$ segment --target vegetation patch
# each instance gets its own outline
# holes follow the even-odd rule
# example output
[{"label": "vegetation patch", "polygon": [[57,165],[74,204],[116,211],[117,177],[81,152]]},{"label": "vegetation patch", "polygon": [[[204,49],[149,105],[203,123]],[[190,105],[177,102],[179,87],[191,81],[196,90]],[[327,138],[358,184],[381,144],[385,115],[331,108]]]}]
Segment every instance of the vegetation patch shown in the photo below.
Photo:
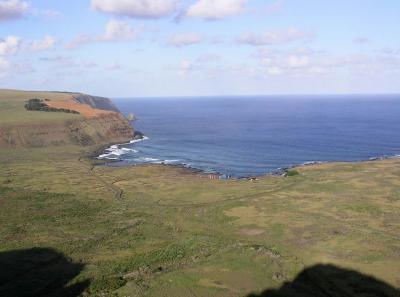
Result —
[{"label": "vegetation patch", "polygon": [[[56,108],[48,106],[44,101],[40,99],[35,98],[28,100],[28,101],[25,105],[26,110],[33,111],[55,112],[62,112],[75,114],[79,114],[80,113],[74,110],[62,108]],[[44,99],[47,101],[48,101],[48,99]]]},{"label": "vegetation patch", "polygon": [[106,277],[102,277],[97,279],[94,279],[91,283],[89,290],[91,294],[98,294],[100,293],[104,295],[105,293],[109,294],[114,291],[124,286],[127,282],[126,280],[125,280],[121,277]]},{"label": "vegetation patch", "polygon": [[285,172],[285,176],[287,177],[291,177],[300,175],[300,173],[296,170],[288,170]]}]

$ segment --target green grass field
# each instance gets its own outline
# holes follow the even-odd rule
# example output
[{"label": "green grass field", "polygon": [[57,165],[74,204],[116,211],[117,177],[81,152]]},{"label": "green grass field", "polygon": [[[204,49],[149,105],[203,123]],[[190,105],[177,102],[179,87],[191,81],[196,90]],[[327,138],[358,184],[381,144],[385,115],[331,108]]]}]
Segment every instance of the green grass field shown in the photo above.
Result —
[{"label": "green grass field", "polygon": [[[163,166],[149,166],[116,168],[93,165],[93,161],[83,156],[94,148],[71,147],[36,149],[0,150],[0,263],[3,258],[13,261],[12,251],[22,251],[26,258],[32,259],[32,253],[41,253],[37,264],[26,264],[10,268],[17,275],[27,275],[46,290],[57,283],[50,277],[62,269],[65,280],[57,280],[68,288],[82,287],[85,296],[246,296],[251,293],[258,293],[268,288],[279,288],[287,281],[292,281],[304,269],[317,264],[331,264],[372,276],[395,288],[400,288],[400,159],[359,163],[334,163],[296,168],[299,174],[287,177],[266,176],[257,181],[237,180],[221,181],[211,180],[183,169]],[[28,288],[31,283],[22,283],[19,277],[8,280],[6,287],[0,283],[0,295],[6,296],[16,288]],[[41,268],[39,277],[27,274],[33,269],[30,265]],[[47,257],[58,259],[57,265],[46,262]],[[64,292],[59,291],[53,296],[63,296]],[[31,248],[44,248],[32,252]]]},{"label": "green grass field", "polygon": [[67,98],[71,94],[52,92],[28,92],[0,89],[0,125],[4,126],[8,125],[36,123],[51,123],[57,121],[64,121],[70,119],[75,119],[81,117],[78,115],[63,113],[42,112],[26,111],[24,104],[30,99],[36,98],[41,99],[62,100]]}]

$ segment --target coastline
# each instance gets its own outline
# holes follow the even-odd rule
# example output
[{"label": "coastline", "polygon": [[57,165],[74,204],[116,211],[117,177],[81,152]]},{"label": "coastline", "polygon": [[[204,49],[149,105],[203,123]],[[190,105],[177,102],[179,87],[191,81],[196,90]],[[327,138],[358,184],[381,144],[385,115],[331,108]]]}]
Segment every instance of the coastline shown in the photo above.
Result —
[{"label": "coastline", "polygon": [[211,179],[224,180],[256,180],[259,178],[270,176],[280,176],[285,177],[288,171],[300,168],[320,165],[325,164],[339,164],[343,163],[348,164],[354,163],[354,164],[387,160],[400,158],[400,154],[397,154],[389,156],[385,155],[377,157],[371,157],[367,159],[360,160],[340,161],[309,161],[298,164],[294,164],[286,167],[278,168],[272,171],[257,175],[251,175],[239,177],[231,176],[225,173],[215,172],[207,172],[204,170],[194,167],[181,164],[168,164],[163,162],[157,163],[127,164],[122,160],[116,159],[98,158],[112,146],[117,146],[132,143],[132,141],[141,141],[146,139],[144,134],[140,134],[140,138],[136,138],[126,143],[111,143],[100,147],[89,154],[88,157],[97,162],[93,166],[133,167],[142,166],[160,166],[172,168],[178,168],[188,170],[190,173],[208,177]]},{"label": "coastline", "polygon": [[[218,173],[208,173],[200,169],[188,166],[185,166],[181,164],[171,164],[161,163],[157,164],[155,163],[133,164],[125,164],[122,160],[112,159],[98,159],[99,155],[103,154],[107,149],[115,145],[124,145],[120,143],[110,143],[107,145],[103,145],[100,147],[95,149],[91,152],[85,156],[93,162],[94,160],[94,166],[110,166],[118,168],[119,167],[130,168],[128,167],[157,166],[161,166],[169,168],[178,168],[187,171],[187,173],[202,176],[202,177],[207,176],[210,174],[220,174]],[[138,140],[140,139],[135,139]]]}]

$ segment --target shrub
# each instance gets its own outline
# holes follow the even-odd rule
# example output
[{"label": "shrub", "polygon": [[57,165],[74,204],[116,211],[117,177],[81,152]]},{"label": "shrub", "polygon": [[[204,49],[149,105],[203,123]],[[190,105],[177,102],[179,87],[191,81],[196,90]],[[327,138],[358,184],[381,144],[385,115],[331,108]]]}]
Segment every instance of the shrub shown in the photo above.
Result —
[{"label": "shrub", "polygon": [[[25,108],[30,111],[35,111],[54,112],[62,112],[75,114],[79,114],[79,112],[73,110],[61,108],[60,109],[54,108],[49,106],[40,99],[34,98],[35,99],[31,99],[25,104]],[[50,100],[46,99],[44,100],[48,101]]]},{"label": "shrub", "polygon": [[286,177],[291,177],[296,176],[301,174],[296,170],[287,170],[285,174]]},{"label": "shrub", "polygon": [[31,99],[25,104],[25,108],[28,110],[34,111],[38,111],[43,109],[47,107],[47,105],[46,104],[41,101],[43,100],[38,99],[34,98],[36,99]]}]

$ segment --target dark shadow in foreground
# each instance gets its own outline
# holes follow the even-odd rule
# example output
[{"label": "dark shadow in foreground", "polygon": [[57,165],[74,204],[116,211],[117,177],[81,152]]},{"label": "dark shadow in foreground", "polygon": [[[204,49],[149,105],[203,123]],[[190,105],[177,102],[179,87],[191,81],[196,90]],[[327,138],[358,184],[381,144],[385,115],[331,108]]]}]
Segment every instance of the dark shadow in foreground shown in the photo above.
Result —
[{"label": "dark shadow in foreground", "polygon": [[88,287],[90,282],[87,280],[67,287],[66,285],[80,273],[84,267],[84,264],[74,263],[68,259],[62,254],[52,249],[44,248],[32,248],[34,249],[9,251],[0,253],[0,296],[5,297],[20,297],[47,296],[74,297],[78,296]]},{"label": "dark shadow in foreground", "polygon": [[246,297],[400,297],[400,291],[381,281],[370,276],[364,275],[358,272],[344,269],[331,265],[317,265],[304,270],[291,282],[284,283],[281,288],[276,290],[272,289],[268,289],[260,294],[251,294]]}]

